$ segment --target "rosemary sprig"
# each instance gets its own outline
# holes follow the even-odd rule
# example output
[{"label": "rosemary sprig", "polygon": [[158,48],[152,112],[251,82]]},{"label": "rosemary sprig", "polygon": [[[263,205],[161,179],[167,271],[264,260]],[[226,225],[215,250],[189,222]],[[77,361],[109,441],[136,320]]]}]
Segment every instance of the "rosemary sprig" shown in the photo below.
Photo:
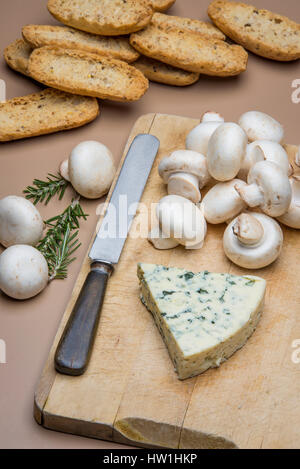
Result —
[{"label": "rosemary sprig", "polygon": [[59,175],[54,175],[49,173],[47,177],[47,181],[40,180],[35,178],[32,186],[27,186],[27,188],[23,191],[25,195],[26,199],[34,199],[33,201],[34,205],[40,202],[45,202],[45,206],[57,193],[60,201],[63,197],[66,189],[69,183],[63,178]]},{"label": "rosemary sprig", "polygon": [[[60,214],[46,221],[45,224],[48,229],[44,238],[39,241],[37,248],[44,256],[48,264],[49,272],[49,280],[66,278],[68,265],[76,259],[70,257],[78,249],[80,245],[77,237],[80,219],[86,220],[88,215],[85,214],[79,202],[79,198],[72,200],[71,204]],[[76,233],[72,233],[75,229]]]},{"label": "rosemary sprig", "polygon": [[48,247],[48,251],[45,256],[48,264],[49,272],[49,281],[52,281],[54,279],[63,279],[67,277],[67,270],[69,265],[77,258],[71,257],[76,250],[81,246],[78,239],[78,231],[71,234],[70,230],[70,226],[68,226],[66,231],[59,240],[52,239]]}]

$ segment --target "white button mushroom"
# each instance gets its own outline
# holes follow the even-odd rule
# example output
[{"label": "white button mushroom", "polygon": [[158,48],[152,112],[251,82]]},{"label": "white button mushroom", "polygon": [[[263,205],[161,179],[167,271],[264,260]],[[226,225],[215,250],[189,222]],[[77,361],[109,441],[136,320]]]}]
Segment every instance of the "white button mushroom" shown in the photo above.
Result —
[{"label": "white button mushroom", "polygon": [[209,140],[215,131],[222,123],[221,121],[210,121],[206,122],[203,122],[198,125],[187,135],[186,142],[186,149],[198,152],[206,156],[207,154]]},{"label": "white button mushroom", "polygon": [[280,217],[276,219],[285,225],[295,229],[300,229],[300,176],[293,176],[290,180],[292,191],[292,200],[289,208],[287,212]]},{"label": "white button mushroom", "polygon": [[223,243],[225,254],[232,262],[241,267],[249,269],[257,269],[265,267],[269,265],[277,259],[280,255],[283,243],[283,233],[278,223],[273,219],[263,214],[251,212],[242,214],[231,222],[226,229],[224,234]]},{"label": "white button mushroom", "polygon": [[153,245],[156,249],[161,250],[166,250],[176,248],[179,244],[176,240],[172,238],[168,238],[168,237],[164,235],[159,226],[160,225],[157,225],[150,231],[148,235],[148,239]]},{"label": "white button mushroom", "polygon": [[247,184],[239,179],[235,179],[231,181],[217,184],[210,189],[205,196],[201,204],[201,209],[207,222],[214,224],[218,224],[226,222],[235,217],[246,208],[246,204],[237,193],[235,186],[243,187]]},{"label": "white button mushroom", "polygon": [[293,168],[289,162],[288,155],[284,148],[278,143],[273,141],[263,140],[259,140],[247,145],[246,153],[239,176],[243,179],[247,177],[249,171],[257,162],[265,160],[275,163],[290,177],[293,173]]},{"label": "white button mushroom", "polygon": [[201,194],[199,188],[201,189],[209,182],[210,178],[207,168],[206,158],[201,154],[193,151],[185,150],[180,150],[173,152],[170,156],[163,158],[158,169],[161,177],[168,186],[168,194],[173,195],[179,195],[188,199],[195,203],[199,202],[201,199]]},{"label": "white button mushroom", "polygon": [[201,122],[217,122],[224,123],[225,120],[224,119],[220,114],[214,111],[207,111],[202,115]]},{"label": "white button mushroom", "polygon": [[212,177],[217,180],[222,182],[231,180],[236,176],[241,168],[247,145],[247,136],[241,127],[234,123],[224,123],[218,127],[211,137],[208,144],[207,161],[208,170]]},{"label": "white button mushroom", "polygon": [[251,169],[248,175],[248,185],[236,187],[236,189],[240,196],[246,203],[249,207],[260,207],[264,213],[272,217],[278,217],[284,214],[288,209],[291,203],[292,193],[291,187],[288,176],[282,171],[278,165],[269,161],[262,161],[255,164]]},{"label": "white button mushroom", "polygon": [[190,201],[180,196],[170,195],[161,199],[157,207],[157,215],[162,232],[168,237],[176,240],[179,244],[183,245],[188,249],[200,249],[203,245],[204,240],[206,235],[207,227],[205,219],[202,213],[198,207]]},{"label": "white button mushroom", "polygon": [[105,145],[95,141],[85,141],[77,145],[72,151],[68,161],[68,166],[63,162],[60,169],[62,176],[69,180],[76,191],[81,195],[89,199],[93,199],[100,198],[108,192],[114,178],[116,170],[111,152]]},{"label": "white button mushroom", "polygon": [[42,236],[43,230],[43,221],[40,214],[34,205],[28,200],[22,197],[14,196],[8,196],[0,200],[0,242],[5,248],[17,244],[21,244],[36,245]]},{"label": "white button mushroom", "polygon": [[245,113],[240,117],[239,121],[239,125],[243,128],[247,135],[250,142],[257,140],[269,140],[274,141],[279,143],[283,140],[284,134],[283,128],[280,123],[270,116],[264,113],[257,111],[250,111]]},{"label": "white button mushroom", "polygon": [[10,247],[3,252],[0,257],[0,288],[4,293],[13,298],[20,300],[27,299],[33,297],[42,291],[46,286],[48,282],[48,268],[47,263],[43,255],[38,250],[31,246],[25,245],[18,245]]}]

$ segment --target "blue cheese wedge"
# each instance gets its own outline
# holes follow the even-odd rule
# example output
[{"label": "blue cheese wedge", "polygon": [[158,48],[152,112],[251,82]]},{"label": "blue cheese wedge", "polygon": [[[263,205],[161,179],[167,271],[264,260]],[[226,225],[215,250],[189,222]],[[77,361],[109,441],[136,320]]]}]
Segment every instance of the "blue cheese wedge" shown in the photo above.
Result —
[{"label": "blue cheese wedge", "polygon": [[180,379],[185,379],[201,374],[210,368],[217,367],[245,344],[255,329],[263,311],[266,283],[264,279],[252,276],[241,276],[204,272],[195,273],[182,269],[158,265],[139,263],[138,268],[138,275],[141,286],[141,300],[152,314],[159,330],[166,344],[171,358]]}]

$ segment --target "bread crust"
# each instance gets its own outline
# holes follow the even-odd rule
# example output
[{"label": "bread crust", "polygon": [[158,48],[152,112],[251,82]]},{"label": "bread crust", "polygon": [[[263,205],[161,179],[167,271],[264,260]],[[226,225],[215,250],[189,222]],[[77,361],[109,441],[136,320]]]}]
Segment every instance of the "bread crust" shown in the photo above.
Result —
[{"label": "bread crust", "polygon": [[96,34],[110,36],[126,34],[137,31],[143,28],[150,22],[153,12],[153,10],[148,0],[113,0],[48,0],[48,10],[58,20],[67,25],[80,30]]},{"label": "bread crust", "polygon": [[33,51],[30,57],[28,68],[30,75],[35,79],[48,86],[79,95],[89,96],[123,102],[135,101],[141,98],[147,90],[149,85],[148,81],[140,71],[125,62],[77,50],[69,49],[53,48],[50,46],[46,46]]},{"label": "bread crust", "polygon": [[93,98],[78,96],[51,89],[46,89],[40,92],[21,97],[14,98],[10,100],[0,104],[0,142],[3,142],[47,134],[55,132],[74,128],[82,126],[94,120],[99,115],[99,106],[97,100]]},{"label": "bread crust", "polygon": [[286,17],[263,9],[258,9],[250,5],[238,2],[232,2],[225,0],[215,0],[210,5],[208,9],[208,15],[216,25],[220,29],[233,40],[255,54],[267,58],[279,61],[292,61],[300,58],[300,25]]},{"label": "bread crust", "polygon": [[142,56],[133,64],[138,69],[151,81],[164,84],[176,86],[187,86],[193,84],[199,80],[199,74],[194,72],[190,72],[171,66],[150,58]]},{"label": "bread crust", "polygon": [[137,51],[131,47],[126,37],[107,37],[91,34],[68,27],[64,26],[36,25],[28,25],[22,28],[23,37],[33,48],[37,48],[49,45],[56,47],[69,48],[82,50],[125,61],[129,63],[133,62],[138,59],[139,55]]},{"label": "bread crust", "polygon": [[174,4],[176,0],[151,0],[151,4],[154,10],[156,11],[163,12],[167,10]]},{"label": "bread crust", "polygon": [[177,28],[166,30],[151,23],[145,30],[132,34],[130,38],[130,44],[142,54],[168,64],[191,72],[202,73],[207,75],[224,77],[237,75],[246,70],[248,57],[247,52],[240,46],[234,45],[230,45],[223,41],[202,36],[196,33]]},{"label": "bread crust", "polygon": [[18,39],[4,49],[4,57],[7,64],[14,70],[27,76],[29,76],[28,69],[28,63],[30,55],[32,51],[32,47],[22,39]]},{"label": "bread crust", "polygon": [[190,31],[212,38],[221,40],[225,40],[225,35],[217,28],[212,24],[208,22],[204,22],[199,20],[181,17],[168,15],[159,13],[154,13],[152,18],[151,23],[166,30],[175,28],[179,28],[183,30]]}]

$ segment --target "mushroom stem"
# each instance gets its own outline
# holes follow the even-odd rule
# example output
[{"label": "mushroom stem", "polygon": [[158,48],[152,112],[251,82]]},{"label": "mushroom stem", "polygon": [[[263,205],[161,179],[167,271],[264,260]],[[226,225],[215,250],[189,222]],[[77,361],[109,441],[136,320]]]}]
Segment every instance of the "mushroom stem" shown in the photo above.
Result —
[{"label": "mushroom stem", "polygon": [[168,184],[168,195],[180,195],[191,200],[196,203],[200,202],[201,198],[201,194],[199,190],[199,181],[198,177],[192,174],[187,173],[183,172],[178,172],[172,174],[169,179]]},{"label": "mushroom stem", "polygon": [[235,185],[236,190],[240,196],[246,203],[249,207],[255,207],[259,206],[263,203],[264,199],[263,193],[262,193],[257,184],[253,183],[253,184],[242,186]]},{"label": "mushroom stem", "polygon": [[300,175],[299,174],[295,174],[292,176],[292,180],[293,179],[298,182],[300,182]]},{"label": "mushroom stem", "polygon": [[289,163],[289,167],[288,174],[289,177],[293,176],[294,172],[294,170],[293,166]]},{"label": "mushroom stem", "polygon": [[248,246],[256,246],[263,238],[264,234],[264,230],[262,224],[254,217],[250,214],[246,214],[244,213],[239,216],[236,220],[233,226],[233,232],[237,237],[241,244]]},{"label": "mushroom stem", "polygon": [[69,160],[67,159],[63,161],[62,162],[59,168],[59,172],[62,177],[67,181],[70,182],[69,171]]},{"label": "mushroom stem", "polygon": [[160,229],[158,225],[157,225],[149,232],[148,237],[149,242],[151,242],[156,249],[161,250],[165,250],[172,249],[178,246],[179,244],[177,241],[172,238],[168,238]]}]

